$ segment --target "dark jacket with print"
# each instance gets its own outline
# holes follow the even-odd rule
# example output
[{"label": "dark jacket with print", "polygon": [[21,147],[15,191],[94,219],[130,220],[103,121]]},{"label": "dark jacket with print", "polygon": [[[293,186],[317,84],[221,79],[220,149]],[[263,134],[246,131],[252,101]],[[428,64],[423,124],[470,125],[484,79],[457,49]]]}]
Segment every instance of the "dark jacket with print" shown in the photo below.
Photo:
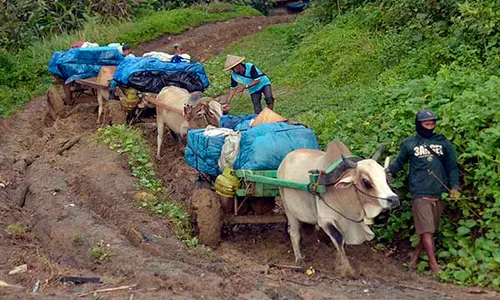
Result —
[{"label": "dark jacket with print", "polygon": [[[451,144],[446,137],[440,134],[434,134],[431,138],[427,139],[418,135],[407,138],[403,141],[397,158],[393,161],[389,167],[389,172],[393,175],[402,170],[404,165],[408,160],[410,161],[409,182],[409,190],[414,198],[423,196],[440,198],[443,192],[448,192],[442,183],[446,184],[450,189],[459,188],[459,175],[455,152]],[[435,152],[429,151],[426,145]]]}]

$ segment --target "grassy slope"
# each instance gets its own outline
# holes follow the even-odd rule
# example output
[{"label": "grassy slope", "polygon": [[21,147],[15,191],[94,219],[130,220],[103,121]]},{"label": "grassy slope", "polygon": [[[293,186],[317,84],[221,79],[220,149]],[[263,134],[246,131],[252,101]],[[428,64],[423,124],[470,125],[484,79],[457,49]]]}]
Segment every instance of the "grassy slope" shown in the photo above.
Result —
[{"label": "grassy slope", "polygon": [[6,117],[20,107],[28,100],[35,96],[43,94],[53,80],[46,70],[51,57],[54,51],[67,49],[74,41],[79,40],[93,41],[102,44],[114,42],[123,42],[133,45],[153,39],[164,34],[177,34],[199,25],[207,23],[245,16],[260,16],[259,12],[249,7],[235,7],[231,12],[209,13],[202,7],[183,9],[156,12],[132,22],[104,24],[89,23],[83,30],[74,33],[55,36],[50,39],[40,41],[16,54],[4,53],[0,52],[0,116]]},{"label": "grassy slope", "polygon": [[[229,73],[221,71],[226,53],[240,54],[257,65],[270,76],[277,101],[276,110],[286,117],[301,120],[316,132],[323,147],[332,139],[340,139],[356,154],[370,156],[378,143],[384,142],[389,144],[388,154],[395,156],[403,138],[414,134],[414,115],[418,109],[426,107],[435,110],[440,117],[437,130],[452,140],[458,155],[464,189],[463,195],[474,198],[449,201],[450,215],[446,215],[438,240],[440,259],[447,264],[440,278],[461,284],[500,285],[500,258],[499,246],[500,224],[496,216],[500,215],[500,199],[500,152],[500,78],[491,74],[482,65],[460,66],[456,64],[440,64],[440,57],[451,57],[447,52],[448,39],[441,37],[432,37],[416,42],[408,38],[408,32],[390,35],[370,31],[364,20],[364,11],[341,17],[298,40],[302,24],[272,26],[262,33],[232,45],[221,55],[205,64],[212,81],[208,94],[216,95],[226,91],[229,85]],[[411,207],[406,203],[377,231],[377,237],[384,241],[393,241],[411,234]],[[253,113],[249,97],[246,92],[242,98],[234,100],[232,114]],[[401,195],[405,195],[406,178],[402,171],[395,183]],[[489,232],[479,239],[477,232]],[[473,231],[477,233],[474,237],[469,234]],[[425,268],[425,260],[420,267]]]}]

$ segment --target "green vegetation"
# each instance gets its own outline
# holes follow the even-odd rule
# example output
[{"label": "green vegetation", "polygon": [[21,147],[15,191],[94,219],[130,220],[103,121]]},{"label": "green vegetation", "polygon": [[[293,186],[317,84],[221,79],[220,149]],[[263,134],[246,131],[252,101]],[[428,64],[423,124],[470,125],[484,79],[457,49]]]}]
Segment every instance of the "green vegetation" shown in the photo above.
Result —
[{"label": "green vegetation", "polygon": [[18,52],[10,52],[0,49],[0,116],[7,116],[33,97],[44,93],[53,80],[47,71],[48,64],[54,51],[65,50],[77,40],[91,41],[104,45],[114,42],[128,43],[134,46],[141,42],[153,39],[165,34],[177,34],[187,30],[192,27],[207,23],[245,16],[258,16],[259,12],[249,7],[233,6],[221,12],[213,13],[208,12],[212,5],[166,11],[150,12],[131,21],[125,22],[92,20],[87,21],[82,29],[73,33],[67,33],[51,36],[41,40],[33,42],[28,46]]},{"label": "green vegetation", "polygon": [[144,138],[139,130],[128,127],[124,125],[113,125],[98,130],[97,135],[98,141],[108,144],[111,150],[115,150],[121,154],[127,153],[132,171],[132,175],[138,179],[136,187],[149,193],[137,200],[140,207],[147,208],[159,215],[166,215],[172,220],[176,234],[180,238],[190,247],[197,246],[197,237],[194,236],[189,214],[187,208],[183,205],[176,202],[168,196],[168,191],[161,185],[161,181],[157,178],[154,166],[151,162],[150,152],[147,142]]},{"label": "green vegetation", "polygon": [[113,251],[109,248],[111,246],[109,245],[105,245],[103,240],[101,240],[97,245],[93,247],[90,251],[91,256],[96,260],[101,261],[99,262],[108,260],[114,255]]},{"label": "green vegetation", "polygon": [[[424,0],[340,1],[342,15],[338,14],[337,0],[320,0],[317,5],[305,12],[294,24],[274,26],[257,35],[243,40],[227,49],[225,53],[205,64],[211,80],[210,95],[225,93],[229,85],[229,73],[221,71],[226,53],[232,53],[244,56],[269,75],[273,83],[277,111],[287,117],[301,121],[314,129],[322,146],[334,139],[340,139],[356,154],[370,156],[380,142],[389,143],[388,154],[395,158],[403,138],[414,134],[414,116],[418,109],[429,108],[437,112],[439,118],[437,130],[450,138],[457,152],[461,169],[462,199],[446,199],[448,205],[437,239],[437,251],[443,270],[440,274],[441,280],[467,285],[500,287],[500,67],[499,49],[500,37],[500,5],[497,1],[461,0],[430,1]],[[383,223],[374,225],[379,242],[392,243],[409,238],[415,244],[410,201],[403,201],[402,205]],[[249,113],[253,111],[248,94],[233,101],[231,114]],[[394,183],[399,193],[408,200],[406,172],[400,172]],[[426,266],[424,261],[419,267],[421,271]]]},{"label": "green vegetation", "polygon": [[25,225],[15,224],[11,224],[7,226],[6,231],[10,234],[16,233],[19,234],[26,234],[27,232],[27,228]]}]

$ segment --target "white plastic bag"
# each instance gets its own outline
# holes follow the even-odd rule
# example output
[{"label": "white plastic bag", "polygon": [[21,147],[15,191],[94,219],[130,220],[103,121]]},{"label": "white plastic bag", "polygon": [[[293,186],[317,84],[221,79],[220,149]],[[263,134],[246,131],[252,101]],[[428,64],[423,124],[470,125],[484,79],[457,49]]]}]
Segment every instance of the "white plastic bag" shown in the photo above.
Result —
[{"label": "white plastic bag", "polygon": [[222,171],[226,168],[233,168],[234,163],[238,156],[240,148],[241,132],[233,132],[226,136],[218,162],[219,167]]}]

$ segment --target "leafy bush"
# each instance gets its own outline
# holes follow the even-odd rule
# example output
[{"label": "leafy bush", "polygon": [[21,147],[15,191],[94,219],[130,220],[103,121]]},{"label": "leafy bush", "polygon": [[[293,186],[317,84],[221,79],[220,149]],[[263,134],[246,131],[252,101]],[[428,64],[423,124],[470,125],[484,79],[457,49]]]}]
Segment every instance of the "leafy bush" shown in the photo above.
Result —
[{"label": "leafy bush", "polygon": [[[402,139],[415,134],[414,121],[415,112],[424,107],[435,110],[440,118],[437,129],[451,140],[458,154],[461,182],[463,186],[462,199],[446,199],[448,207],[443,217],[441,231],[436,235],[438,257],[444,268],[440,279],[466,285],[500,286],[500,157],[500,79],[496,66],[495,47],[484,47],[497,40],[496,2],[488,0],[482,8],[477,0],[458,6],[459,1],[404,1],[371,1],[359,7],[353,6],[325,26],[305,26],[310,22],[319,22],[314,10],[307,12],[292,25],[281,25],[266,29],[263,34],[245,39],[229,48],[219,57],[206,63],[208,73],[212,74],[210,94],[224,93],[229,84],[228,74],[220,71],[226,53],[242,54],[271,77],[276,100],[276,110],[288,118],[302,121],[314,130],[323,146],[334,139],[341,139],[355,154],[367,156],[372,154],[378,143],[388,142],[388,154],[395,158]],[[409,239],[415,245],[417,239],[414,233],[410,201],[404,201],[400,207],[374,228],[379,242],[393,243]],[[245,94],[244,99],[235,99],[232,104],[234,114],[251,112],[250,98]],[[403,199],[409,200],[406,172],[400,172],[394,183]],[[424,261],[420,266],[421,271],[426,265]]]},{"label": "leafy bush", "polygon": [[234,10],[233,6],[226,2],[214,1],[205,6],[205,11],[209,13],[215,13],[230,12]]},{"label": "leafy bush", "polygon": [[77,1],[65,0],[52,1],[42,0],[21,0],[17,1],[3,1],[0,5],[2,9],[0,15],[0,47],[10,51],[17,51],[29,45],[34,41],[55,34],[63,33],[82,28],[87,21],[129,21],[135,16],[140,15],[146,11],[151,10],[156,11],[160,10],[186,7],[196,2],[195,0],[118,0],[81,0]]},{"label": "leafy bush", "polygon": [[266,15],[269,13],[269,9],[273,7],[274,3],[273,1],[261,0],[231,0],[227,2],[229,2],[237,5],[248,6],[252,7],[257,10],[261,12],[262,14]]}]

